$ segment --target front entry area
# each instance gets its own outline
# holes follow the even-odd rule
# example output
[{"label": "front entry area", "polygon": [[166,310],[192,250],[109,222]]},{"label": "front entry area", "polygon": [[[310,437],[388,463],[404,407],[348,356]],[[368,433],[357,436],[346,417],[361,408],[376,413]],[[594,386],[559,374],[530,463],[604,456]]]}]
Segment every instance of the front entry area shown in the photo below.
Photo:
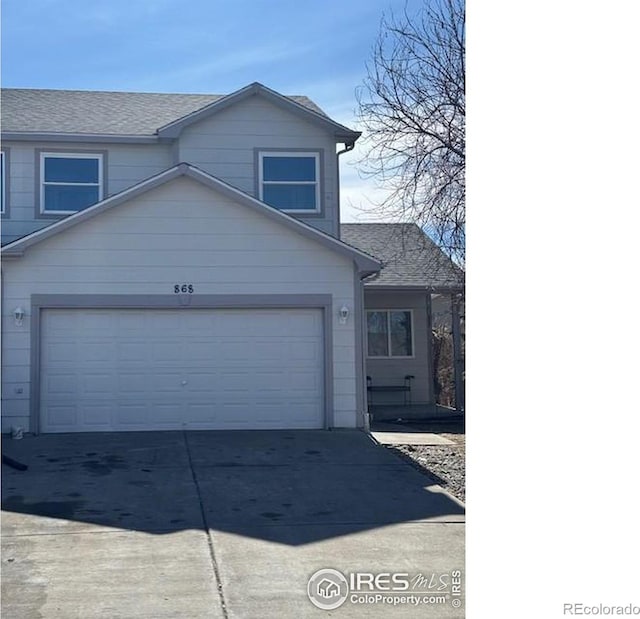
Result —
[{"label": "front entry area", "polygon": [[325,427],[324,382],[324,335],[322,309],[206,309],[183,307],[170,309],[43,309],[40,330],[40,429],[44,433],[194,429],[313,429]]}]

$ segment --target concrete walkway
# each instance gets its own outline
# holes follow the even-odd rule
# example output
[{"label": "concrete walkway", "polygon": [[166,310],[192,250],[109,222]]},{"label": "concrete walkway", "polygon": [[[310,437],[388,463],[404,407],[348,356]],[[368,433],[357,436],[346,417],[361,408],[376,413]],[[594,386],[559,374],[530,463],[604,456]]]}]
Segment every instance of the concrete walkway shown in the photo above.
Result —
[{"label": "concrete walkway", "polygon": [[426,446],[435,445],[454,445],[454,442],[437,434],[424,432],[397,432],[383,431],[381,432],[372,432],[371,434],[378,443],[385,445],[422,445]]},{"label": "concrete walkway", "polygon": [[425,432],[410,424],[403,424],[386,421],[373,421],[370,435],[380,444],[387,445],[419,445],[428,446],[432,445],[436,446],[441,445],[455,445],[455,442],[432,432]]},{"label": "concrete walkway", "polygon": [[[348,575],[357,572],[400,572],[418,576],[464,574],[464,509],[443,490],[360,431],[273,431],[269,432],[170,432],[107,434],[50,435],[3,443],[4,453],[30,465],[25,473],[3,466],[2,614],[13,619],[29,618],[200,617],[325,617],[331,614],[313,607],[306,594],[309,577],[320,568],[332,568]],[[379,602],[365,605],[349,599],[335,612],[344,617],[463,617],[463,597],[453,596],[450,586],[427,610],[404,603],[391,606]],[[420,594],[436,595],[423,584]]]}]

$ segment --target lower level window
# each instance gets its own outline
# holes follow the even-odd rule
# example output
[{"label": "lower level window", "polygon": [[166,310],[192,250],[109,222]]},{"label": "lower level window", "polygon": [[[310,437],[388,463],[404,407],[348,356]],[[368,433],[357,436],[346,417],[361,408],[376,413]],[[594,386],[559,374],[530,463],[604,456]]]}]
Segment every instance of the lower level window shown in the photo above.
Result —
[{"label": "lower level window", "polygon": [[369,357],[413,357],[413,345],[412,312],[408,310],[373,310],[367,312],[367,344]]},{"label": "lower level window", "polygon": [[41,183],[40,204],[41,213],[54,213],[65,214],[82,210],[101,200],[103,191],[102,174],[102,155],[98,154],[72,153],[41,153],[40,166]]}]

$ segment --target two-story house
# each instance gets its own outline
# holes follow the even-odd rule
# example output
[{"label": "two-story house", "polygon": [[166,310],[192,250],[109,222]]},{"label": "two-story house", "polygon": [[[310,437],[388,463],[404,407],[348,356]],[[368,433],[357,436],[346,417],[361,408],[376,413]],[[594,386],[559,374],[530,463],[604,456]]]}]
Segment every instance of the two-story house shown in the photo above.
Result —
[{"label": "two-story house", "polygon": [[[459,283],[453,265],[439,284],[420,275],[415,244],[431,257],[441,254],[415,226],[340,225],[339,156],[352,148],[360,134],[332,120],[306,97],[287,97],[256,83],[227,96],[12,89],[2,93],[2,431],[17,427],[32,432],[363,427],[367,422],[367,374],[377,383],[394,383],[408,373],[414,376],[413,400],[429,402],[428,315],[427,289],[453,290]],[[414,252],[407,267],[407,256],[385,258],[390,247],[406,249],[408,242]]]}]

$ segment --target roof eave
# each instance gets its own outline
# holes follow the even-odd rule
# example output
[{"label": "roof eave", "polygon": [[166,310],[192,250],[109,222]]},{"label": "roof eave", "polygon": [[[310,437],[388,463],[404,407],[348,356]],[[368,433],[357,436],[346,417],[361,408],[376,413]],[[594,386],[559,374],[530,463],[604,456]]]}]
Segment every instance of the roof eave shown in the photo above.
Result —
[{"label": "roof eave", "polygon": [[334,134],[337,142],[344,143],[349,145],[353,145],[356,141],[362,134],[362,132],[348,130],[350,131],[336,131]]},{"label": "roof eave", "polygon": [[142,144],[157,143],[160,137],[156,135],[130,135],[108,134],[75,133],[67,132],[63,133],[53,132],[1,131],[0,138],[4,141],[46,142],[105,143],[131,143]]},{"label": "roof eave", "polygon": [[456,294],[464,291],[465,287],[461,284],[443,285],[438,285],[394,284],[387,285],[374,282],[369,283],[365,282],[365,286],[367,290],[372,290],[382,292],[427,292],[433,294]]}]

